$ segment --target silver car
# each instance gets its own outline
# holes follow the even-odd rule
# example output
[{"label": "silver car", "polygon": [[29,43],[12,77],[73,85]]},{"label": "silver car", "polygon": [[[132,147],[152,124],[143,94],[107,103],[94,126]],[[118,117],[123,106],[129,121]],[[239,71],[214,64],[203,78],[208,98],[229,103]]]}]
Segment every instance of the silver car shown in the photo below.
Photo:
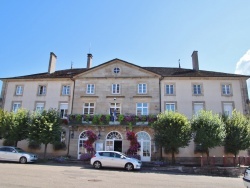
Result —
[{"label": "silver car", "polygon": [[109,167],[120,168],[124,168],[129,171],[136,169],[140,169],[142,165],[142,162],[139,160],[134,158],[130,158],[124,154],[120,152],[114,151],[99,151],[95,153],[95,154],[91,159],[90,163],[94,166],[94,168],[98,169],[102,167]]},{"label": "silver car", "polygon": [[37,155],[30,153],[28,153],[21,149],[16,147],[8,146],[3,146],[1,147],[0,148],[0,160],[3,161],[14,161],[19,162],[23,164],[25,163],[32,162],[36,161],[38,159]]},{"label": "silver car", "polygon": [[244,173],[243,180],[243,184],[244,182],[245,187],[250,188],[250,167],[246,168],[246,169]]}]

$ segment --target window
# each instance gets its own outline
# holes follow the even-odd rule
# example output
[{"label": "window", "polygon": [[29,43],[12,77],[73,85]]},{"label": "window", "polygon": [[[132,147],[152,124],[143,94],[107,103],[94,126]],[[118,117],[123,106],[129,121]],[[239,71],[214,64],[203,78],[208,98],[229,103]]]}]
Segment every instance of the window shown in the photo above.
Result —
[{"label": "window", "polygon": [[195,115],[199,115],[198,114],[200,110],[204,110],[204,103],[202,102],[197,102],[193,103],[193,110]]},{"label": "window", "polygon": [[136,106],[136,115],[148,115],[148,103],[137,103]]},{"label": "window", "polygon": [[120,94],[120,84],[112,84],[112,94]]},{"label": "window", "polygon": [[84,103],[83,110],[83,114],[88,114],[93,115],[94,113],[94,103]]},{"label": "window", "polygon": [[145,84],[138,84],[138,92],[139,94],[143,94],[147,93],[147,85]]},{"label": "window", "polygon": [[16,95],[22,95],[23,93],[23,86],[20,85],[16,86],[15,96]]},{"label": "window", "polygon": [[166,94],[169,95],[174,95],[174,85],[173,84],[169,84],[167,85],[166,86]]},{"label": "window", "polygon": [[113,69],[113,71],[116,75],[117,74],[120,72],[120,68],[116,67]]},{"label": "window", "polygon": [[231,102],[224,102],[223,105],[223,111],[224,115],[229,116],[233,115],[232,114],[233,108],[233,103]]},{"label": "window", "polygon": [[38,95],[46,95],[46,86],[42,85],[39,85],[38,90]]},{"label": "window", "polygon": [[15,114],[18,110],[19,109],[21,108],[21,102],[13,102],[12,109],[12,110]]},{"label": "window", "polygon": [[121,104],[119,103],[110,103],[110,109],[111,121],[116,121],[117,119],[117,118],[121,112]]},{"label": "window", "polygon": [[201,95],[202,93],[201,85],[198,84],[194,84],[193,87],[193,94],[196,95]]},{"label": "window", "polygon": [[44,109],[44,103],[43,102],[39,102],[37,103],[36,104],[36,109],[35,110],[39,112],[42,112]]},{"label": "window", "polygon": [[68,103],[60,103],[60,117],[63,118],[67,118],[68,110]]},{"label": "window", "polygon": [[87,89],[86,93],[89,94],[94,94],[94,84],[87,84]]},{"label": "window", "polygon": [[231,95],[231,85],[229,84],[223,84],[222,87],[222,95]]},{"label": "window", "polygon": [[166,103],[166,109],[165,107],[166,111],[171,111],[175,112],[176,110],[176,104],[174,103]]},{"label": "window", "polygon": [[64,85],[62,88],[62,95],[70,95],[70,86],[68,85]]}]

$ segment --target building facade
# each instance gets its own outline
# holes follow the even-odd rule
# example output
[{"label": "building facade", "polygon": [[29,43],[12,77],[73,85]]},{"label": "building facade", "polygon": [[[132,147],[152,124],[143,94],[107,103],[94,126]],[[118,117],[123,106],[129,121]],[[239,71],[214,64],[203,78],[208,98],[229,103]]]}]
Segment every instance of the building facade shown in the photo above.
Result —
[{"label": "building facade", "polygon": [[[155,116],[161,112],[168,110],[178,111],[190,118],[200,110],[211,110],[220,114],[230,114],[235,109],[245,114],[249,114],[248,103],[248,97],[246,81],[250,76],[199,70],[198,54],[195,50],[192,55],[193,69],[158,67],[143,67],[118,59],[111,60],[95,67],[91,67],[92,61],[92,55],[88,53],[87,64],[86,68],[61,70],[56,72],[56,55],[52,52],[50,56],[48,72],[44,73],[10,78],[3,78],[2,97],[3,98],[2,105],[4,110],[11,111],[15,111],[19,108],[22,107],[32,111],[54,108],[60,110],[61,118],[69,119],[69,123],[63,126],[66,135],[65,142],[68,147],[66,151],[61,151],[57,154],[67,154],[79,158],[86,151],[82,144],[87,140],[86,130],[91,130],[98,136],[98,140],[94,144],[95,150],[113,150],[126,152],[129,147],[129,142],[126,138],[127,131],[132,128],[125,124],[121,124],[118,119],[119,115],[140,117],[147,116]],[[154,138],[154,131],[149,125],[148,119],[144,121],[137,119],[136,125],[132,127],[133,131],[137,134],[137,139],[141,146],[138,153],[143,161],[150,161],[159,156],[159,148],[155,145]],[[110,121],[100,125],[90,124],[83,118],[88,115],[110,115]],[[181,148],[177,157],[194,157],[194,144],[192,141],[188,147]],[[211,155],[222,156],[225,150],[221,147],[210,150]],[[68,118],[70,117],[81,115],[81,121],[75,122]],[[28,145],[24,140],[22,146]],[[56,154],[52,149],[48,152]],[[240,152],[244,155],[246,151]]]}]

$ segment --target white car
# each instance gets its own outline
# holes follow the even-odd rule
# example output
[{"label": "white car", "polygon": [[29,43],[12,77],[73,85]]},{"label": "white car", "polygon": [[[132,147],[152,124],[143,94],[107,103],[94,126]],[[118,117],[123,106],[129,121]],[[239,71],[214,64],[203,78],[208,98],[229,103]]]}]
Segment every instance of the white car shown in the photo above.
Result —
[{"label": "white car", "polygon": [[38,159],[37,155],[30,153],[25,152],[25,151],[20,148],[9,146],[4,146],[0,147],[0,161],[12,161],[19,162],[23,164],[25,163],[32,162],[36,161]]},{"label": "white car", "polygon": [[92,164],[94,168],[99,169],[102,167],[109,167],[120,168],[124,168],[129,171],[136,169],[140,169],[142,165],[142,162],[139,160],[134,158],[130,158],[124,154],[120,152],[114,151],[99,151],[95,153],[95,154],[91,159],[90,163]]},{"label": "white car", "polygon": [[243,180],[245,187],[250,188],[250,167],[249,167],[247,168],[246,168],[243,178]]}]

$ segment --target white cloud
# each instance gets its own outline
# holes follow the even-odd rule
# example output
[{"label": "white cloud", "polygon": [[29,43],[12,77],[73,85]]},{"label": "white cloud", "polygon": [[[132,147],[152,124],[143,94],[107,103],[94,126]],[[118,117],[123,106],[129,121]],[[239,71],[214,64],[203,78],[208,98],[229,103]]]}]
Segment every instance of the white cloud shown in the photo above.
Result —
[{"label": "white cloud", "polygon": [[[250,48],[240,59],[237,63],[236,66],[235,73],[237,74],[250,75]],[[250,79],[247,80],[248,94],[250,94]]]},{"label": "white cloud", "polygon": [[250,48],[240,59],[237,63],[236,66],[236,68],[235,73],[237,74],[250,75]]}]

